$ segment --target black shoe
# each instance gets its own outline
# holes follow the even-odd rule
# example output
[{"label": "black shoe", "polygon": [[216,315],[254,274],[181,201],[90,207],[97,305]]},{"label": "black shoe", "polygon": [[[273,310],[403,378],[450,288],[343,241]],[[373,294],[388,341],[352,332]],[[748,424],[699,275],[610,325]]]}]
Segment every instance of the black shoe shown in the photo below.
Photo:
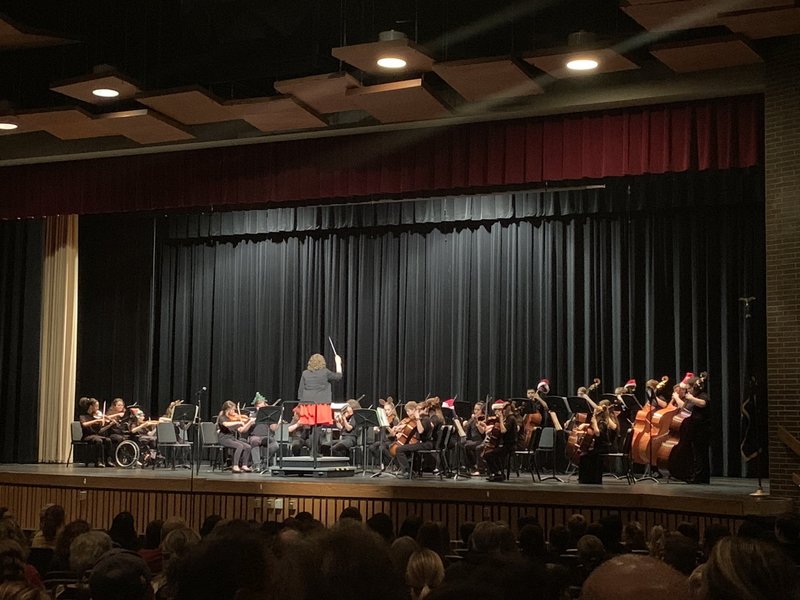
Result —
[{"label": "black shoe", "polygon": [[106,466],[109,467],[113,468],[117,466],[113,461],[109,460],[106,461]]},{"label": "black shoe", "polygon": [[105,464],[101,463],[97,462],[99,463],[95,463],[95,467],[98,468],[105,468]]}]

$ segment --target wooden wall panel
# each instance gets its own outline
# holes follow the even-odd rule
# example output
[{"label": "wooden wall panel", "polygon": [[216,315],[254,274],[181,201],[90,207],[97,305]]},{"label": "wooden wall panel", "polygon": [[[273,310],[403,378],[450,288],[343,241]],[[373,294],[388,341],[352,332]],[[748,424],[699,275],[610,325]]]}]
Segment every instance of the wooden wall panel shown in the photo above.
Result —
[{"label": "wooden wall panel", "polygon": [[[563,523],[574,513],[581,513],[590,523],[607,514],[619,512],[624,520],[638,520],[647,531],[657,523],[673,530],[681,521],[696,522],[702,531],[711,522],[720,522],[734,529],[742,522],[742,516],[698,512],[695,506],[693,512],[605,506],[601,507],[558,504],[558,494],[554,492],[552,504],[536,504],[517,501],[513,502],[399,499],[306,495],[270,495],[283,500],[284,508],[280,511],[269,507],[269,499],[261,494],[182,492],[139,489],[83,489],[76,487],[49,487],[8,483],[0,485],[0,506],[10,506],[24,528],[35,529],[38,525],[38,513],[44,504],[55,503],[64,505],[68,519],[84,518],[97,528],[108,528],[115,514],[126,509],[134,514],[139,531],[143,532],[147,523],[154,518],[182,517],[193,527],[198,529],[206,515],[218,514],[227,519],[280,520],[301,511],[307,511],[326,525],[332,525],[346,506],[356,506],[366,518],[377,512],[385,512],[391,515],[397,528],[408,515],[419,515],[426,520],[440,521],[446,524],[453,538],[457,539],[460,525],[466,521],[495,520],[508,522],[515,532],[518,518],[527,515],[535,515],[546,530]],[[350,494],[359,490],[354,487]]]}]

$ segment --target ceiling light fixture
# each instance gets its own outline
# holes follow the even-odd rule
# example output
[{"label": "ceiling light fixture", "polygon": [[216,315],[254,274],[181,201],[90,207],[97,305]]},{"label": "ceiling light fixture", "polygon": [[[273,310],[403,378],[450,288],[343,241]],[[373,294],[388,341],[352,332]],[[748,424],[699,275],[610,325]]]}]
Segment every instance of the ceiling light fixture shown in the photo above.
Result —
[{"label": "ceiling light fixture", "polygon": [[[396,49],[393,48],[382,55],[377,59],[376,64],[380,67],[385,69],[396,70],[402,69],[407,66],[407,62],[402,56],[398,55]],[[392,43],[400,40],[405,41],[408,39],[405,33],[394,30],[388,30],[379,33],[379,42]]]},{"label": "ceiling light fixture", "polygon": [[569,60],[566,64],[566,67],[571,70],[578,71],[588,71],[596,69],[598,66],[598,61],[590,58],[577,58]]},{"label": "ceiling light fixture", "polygon": [[595,34],[583,30],[571,33],[568,37],[567,42],[568,47],[573,50],[573,53],[567,57],[565,64],[566,68],[573,71],[591,71],[595,69],[599,66],[599,61],[594,51],[597,47],[597,43]]},{"label": "ceiling light fixture", "polygon": [[114,98],[119,96],[119,91],[109,88],[99,88],[92,90],[92,95],[102,98]]},{"label": "ceiling light fixture", "polygon": [[14,123],[4,120],[0,119],[0,131],[9,131],[14,130],[18,128],[18,125]]}]

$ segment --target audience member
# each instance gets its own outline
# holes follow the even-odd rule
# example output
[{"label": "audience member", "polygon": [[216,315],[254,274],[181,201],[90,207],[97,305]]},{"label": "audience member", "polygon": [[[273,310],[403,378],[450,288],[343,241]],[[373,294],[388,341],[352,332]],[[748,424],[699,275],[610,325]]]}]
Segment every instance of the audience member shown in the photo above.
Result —
[{"label": "audience member", "polygon": [[774,531],[777,542],[786,554],[798,565],[800,565],[800,516],[793,514],[788,514],[777,518],[775,522]]},{"label": "audience member", "polygon": [[63,529],[65,521],[65,512],[61,505],[51,504],[44,507],[40,514],[40,521],[39,530],[35,533],[31,542],[31,548],[47,548],[54,549],[58,533]]},{"label": "audience member", "polygon": [[162,552],[160,547],[162,539],[162,531],[163,521],[159,520],[152,520],[146,527],[143,547],[138,550],[138,554],[145,560],[152,574],[160,573],[162,569]]},{"label": "audience member", "polygon": [[720,523],[712,523],[705,528],[703,537],[702,548],[703,561],[707,560],[711,551],[717,542],[722,538],[730,535],[730,531],[728,527]]},{"label": "audience member", "polygon": [[389,544],[393,543],[394,537],[394,527],[391,517],[385,513],[380,512],[375,514],[366,521],[366,524],[368,528],[377,533]]},{"label": "audience member", "polygon": [[114,518],[108,533],[115,545],[124,549],[134,551],[138,550],[139,546],[139,540],[135,525],[135,520],[133,516],[130,512],[124,511],[117,514]]},{"label": "audience member", "polygon": [[581,600],[679,600],[687,596],[687,578],[662,562],[648,556],[629,554],[623,554],[611,558],[595,569],[582,586]]},{"label": "audience member", "polygon": [[800,596],[800,585],[797,570],[790,559],[777,545],[754,538],[727,536],[718,541],[702,571],[701,583],[698,597],[704,600],[797,600]]},{"label": "audience member", "polygon": [[205,518],[199,532],[201,537],[204,538],[214,529],[218,522],[222,520],[221,516],[217,514],[212,514]]},{"label": "audience member", "polygon": [[109,535],[104,532],[98,531],[91,531],[78,535],[73,541],[70,546],[69,554],[70,558],[69,561],[70,569],[80,580],[84,577],[88,571],[92,569],[101,556],[113,548],[113,543]]},{"label": "audience member", "polygon": [[622,538],[622,542],[628,552],[638,551],[643,552],[648,552],[647,544],[644,531],[641,525],[638,521],[631,521],[624,526]]},{"label": "audience member", "polygon": [[390,557],[395,570],[399,573],[405,573],[410,556],[419,549],[418,545],[414,539],[408,536],[402,536],[395,539],[390,548]]},{"label": "audience member", "polygon": [[51,572],[60,571],[64,572],[70,570],[70,546],[76,537],[91,530],[91,526],[86,520],[75,520],[65,525],[56,538],[54,553],[47,572]]},{"label": "audience member", "polygon": [[151,573],[144,559],[136,553],[121,548],[111,550],[101,557],[92,571],[89,581],[89,587],[91,594],[91,600],[148,600],[152,599]]},{"label": "audience member", "polygon": [[353,506],[349,506],[342,510],[341,514],[339,516],[339,521],[346,519],[350,519],[359,522],[363,522],[363,517],[359,509]]},{"label": "audience member", "polygon": [[688,577],[693,571],[697,565],[698,553],[698,548],[696,542],[680,533],[676,532],[671,532],[666,535],[664,539],[663,548],[661,559],[667,564]]},{"label": "audience member", "polygon": [[444,579],[444,565],[439,555],[432,550],[423,548],[410,556],[406,571],[406,583],[410,590],[412,600],[421,600],[427,597],[431,591],[439,586]]},{"label": "audience member", "polygon": [[435,552],[440,558],[445,565],[446,563],[446,557],[450,552],[450,545],[449,532],[443,524],[436,522],[426,522],[419,528],[416,540],[418,545],[422,549],[429,549]]},{"label": "audience member", "polygon": [[569,548],[576,548],[578,540],[585,535],[586,536],[588,524],[584,516],[578,512],[570,516],[567,521],[566,526],[569,533]]},{"label": "audience member", "polygon": [[51,600],[51,596],[42,589],[31,586],[24,582],[16,581],[9,581],[0,584],[0,600]]}]

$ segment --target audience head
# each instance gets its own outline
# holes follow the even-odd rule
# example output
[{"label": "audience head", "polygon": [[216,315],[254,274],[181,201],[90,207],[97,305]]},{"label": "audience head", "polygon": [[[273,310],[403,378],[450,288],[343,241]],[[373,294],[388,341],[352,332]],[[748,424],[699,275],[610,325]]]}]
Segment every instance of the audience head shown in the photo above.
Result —
[{"label": "audience head", "polygon": [[192,547],[200,542],[201,538],[194,530],[185,527],[170,531],[161,543],[161,549],[165,560],[170,560],[184,556]]},{"label": "audience head", "polygon": [[547,552],[543,528],[538,524],[528,524],[521,528],[518,538],[519,547],[522,554],[530,558],[544,558]]},{"label": "audience head", "polygon": [[459,532],[460,538],[465,547],[468,548],[470,547],[470,538],[474,531],[476,524],[475,522],[468,521],[462,523],[459,527]]},{"label": "audience head", "polygon": [[25,582],[19,581],[8,581],[0,584],[0,600],[51,600],[51,596],[43,590],[31,586]]},{"label": "audience head", "polygon": [[423,522],[423,520],[420,516],[414,515],[409,515],[402,523],[398,532],[398,537],[407,536],[416,539],[419,529]]},{"label": "audience head", "polygon": [[678,524],[676,530],[683,535],[692,540],[697,544],[701,543],[700,542],[700,536],[698,526],[694,523],[684,521]]},{"label": "audience head", "polygon": [[142,557],[131,551],[119,548],[110,550],[98,560],[89,579],[89,586],[92,600],[147,600],[152,597],[152,589],[150,584],[152,577],[150,570]]},{"label": "audience head", "polygon": [[563,554],[569,547],[569,531],[564,525],[557,525],[551,528],[549,536],[549,543],[551,551],[555,554]]},{"label": "audience head", "polygon": [[376,513],[366,521],[367,527],[371,530],[376,532],[388,543],[392,542],[394,538],[394,529],[392,519],[388,514],[380,512],[381,513]]},{"label": "audience head", "polygon": [[107,552],[112,549],[113,544],[109,535],[104,532],[98,531],[89,531],[89,532],[78,535],[70,545],[69,558],[70,570],[80,577],[93,568],[98,559]]},{"label": "audience head", "polygon": [[177,529],[183,529],[188,527],[187,523],[183,519],[179,517],[173,516],[164,521],[161,526],[160,531],[160,538],[162,542],[170,532]]},{"label": "audience head", "polygon": [[81,534],[91,531],[91,526],[86,520],[76,520],[67,524],[59,533],[56,539],[54,554],[68,560],[71,543]]},{"label": "audience head", "polygon": [[774,529],[776,539],[783,544],[800,544],[800,516],[793,514],[789,514],[778,517],[775,522]]},{"label": "audience head", "polygon": [[342,510],[339,516],[339,521],[350,519],[359,522],[363,522],[363,517],[359,509],[353,506],[349,506]]},{"label": "audience head", "polygon": [[442,582],[444,578],[444,565],[439,555],[434,551],[427,549],[422,549],[413,553],[409,558],[406,571],[406,582],[411,592],[412,600],[420,600],[428,596],[431,590],[439,586]]},{"label": "audience head", "polygon": [[122,548],[130,550],[137,550],[139,545],[138,536],[136,529],[134,516],[130,512],[124,511],[117,514],[114,518],[108,533],[114,543]]},{"label": "audience head", "polygon": [[26,561],[27,559],[29,549],[28,540],[18,523],[13,517],[7,514],[0,520],[0,540],[10,540],[16,542],[21,547]]},{"label": "audience head", "polygon": [[622,541],[628,550],[647,550],[647,545],[644,531],[641,525],[638,521],[631,521],[624,526]]},{"label": "audience head", "polygon": [[25,554],[23,549],[18,542],[10,539],[0,539],[0,582],[11,581],[25,581]]},{"label": "audience head", "polygon": [[471,538],[471,549],[478,554],[487,554],[512,552],[516,550],[516,542],[510,530],[505,525],[486,521],[477,524]]},{"label": "audience head", "polygon": [[687,576],[690,575],[697,565],[698,545],[691,539],[678,532],[670,532],[665,536],[663,545],[662,560],[673,568]]},{"label": "audience head", "polygon": [[419,549],[418,545],[414,539],[408,536],[402,536],[395,539],[391,545],[389,551],[392,562],[395,568],[398,573],[405,573],[410,556]]},{"label": "audience head", "polygon": [[618,512],[601,517],[599,520],[602,530],[598,536],[601,540],[609,553],[619,553],[623,528],[623,522]]},{"label": "audience head", "polygon": [[704,600],[797,600],[800,596],[800,583],[795,565],[777,546],[765,541],[756,539],[728,536],[718,541],[703,568],[700,595]]},{"label": "audience head", "polygon": [[713,548],[719,540],[730,535],[730,530],[726,525],[719,523],[712,523],[706,527],[704,531],[702,548],[704,556],[708,557]]},{"label": "audience head", "polygon": [[154,549],[159,547],[162,539],[162,532],[163,520],[154,520],[149,522],[147,526],[146,525],[144,548],[149,549]]},{"label": "audience head", "polygon": [[648,556],[629,554],[623,554],[611,558],[596,568],[584,582],[581,594],[581,600],[640,600],[644,598],[648,600],[678,600],[687,596],[687,578],[660,561]]},{"label": "audience head", "polygon": [[577,542],[577,546],[578,555],[584,565],[595,566],[602,562],[606,554],[606,550],[602,542],[598,537],[591,535],[584,535]]},{"label": "audience head", "polygon": [[435,552],[443,559],[449,552],[449,533],[447,529],[443,524],[436,522],[426,522],[419,528],[416,540],[419,547],[431,550]]},{"label": "audience head", "polygon": [[46,541],[55,541],[56,537],[58,533],[64,525],[65,519],[65,514],[63,506],[52,504],[45,507],[40,514],[40,529]]},{"label": "audience head", "polygon": [[204,538],[214,529],[218,522],[222,520],[221,516],[217,514],[212,514],[205,518],[199,532],[201,537]]},{"label": "audience head", "polygon": [[576,547],[578,540],[587,533],[588,524],[584,516],[579,513],[574,513],[568,519],[566,525],[570,535],[570,547]]}]

